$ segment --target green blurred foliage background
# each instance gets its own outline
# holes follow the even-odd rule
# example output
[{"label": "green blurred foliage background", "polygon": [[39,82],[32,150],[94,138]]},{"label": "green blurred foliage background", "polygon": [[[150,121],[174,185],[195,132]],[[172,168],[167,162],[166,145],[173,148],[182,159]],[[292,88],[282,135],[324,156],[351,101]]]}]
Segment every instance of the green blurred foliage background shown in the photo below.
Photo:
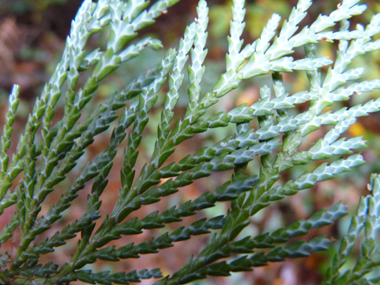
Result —
[{"label": "green blurred foliage background", "polygon": [[[75,0],[0,0],[0,113],[5,116],[7,98],[13,83],[21,85],[21,106],[15,126],[13,150],[36,97],[51,74],[60,58],[70,27],[70,23],[82,1]],[[342,199],[352,212],[361,195],[366,195],[366,184],[371,172],[380,172],[380,113],[359,119],[347,132],[346,137],[362,135],[370,147],[362,152],[367,164],[332,181],[326,181],[271,206],[259,213],[241,235],[254,235],[280,227],[309,216],[317,210],[328,207]],[[327,254],[314,254],[307,259],[291,260],[261,268],[256,268],[253,273],[239,273],[227,278],[215,278],[195,284],[271,284],[275,285],[318,284],[321,280],[323,271],[327,264],[327,256],[332,256],[336,249],[332,246]],[[229,31],[231,1],[209,0],[210,14],[207,68],[203,83],[204,91],[210,90],[225,67],[226,37]],[[110,264],[100,263],[93,266],[98,270],[126,270],[160,267],[166,275],[183,266],[191,254],[196,254],[207,241],[207,237],[200,236],[167,250],[157,255],[148,255],[136,260]],[[177,46],[185,28],[196,16],[197,0],[186,0],[175,5],[150,28],[142,31],[141,35],[161,38],[165,47]],[[246,42],[251,42],[258,38],[268,19],[275,12],[286,18],[297,1],[293,0],[248,0],[246,6],[246,28],[243,36]],[[91,105],[98,104],[111,93],[121,88],[128,81],[151,67],[163,57],[164,51],[145,50],[140,56],[125,64],[106,82],[97,90],[97,96],[84,112],[91,112]],[[252,104],[258,100],[260,87],[264,84],[272,85],[271,78],[268,76],[246,81],[212,108],[209,112],[227,111],[243,103]],[[224,173],[184,188],[180,193],[143,209],[137,214],[142,216],[193,199],[205,191],[210,190],[226,177]],[[234,132],[234,126],[201,134],[179,146],[171,160],[177,161],[187,154],[196,152],[203,145],[212,144]],[[140,151],[139,168],[151,154],[156,136],[156,129],[161,109],[157,107],[151,118],[151,124],[144,137]],[[380,53],[377,52],[354,61],[353,66],[366,66],[365,79],[380,78]],[[338,2],[334,0],[317,0],[312,6],[308,16],[300,25],[310,25],[320,13],[326,14],[335,9]],[[305,74],[297,73],[283,74],[284,82],[290,94],[307,89],[309,85]],[[119,186],[118,170],[111,175],[103,203],[103,214],[107,213],[114,204]],[[51,228],[50,235],[81,215],[86,193],[82,193],[73,206],[55,228]],[[108,144],[111,128],[107,136],[99,136],[95,144],[88,149],[82,161],[74,170],[73,177],[80,171],[86,160],[91,159]],[[344,217],[337,225],[312,232],[308,238],[321,234],[336,239],[343,234],[348,225],[349,219]],[[359,23],[368,23],[372,15],[380,12],[380,2],[368,0],[365,14],[352,20],[352,25]],[[354,97],[348,101],[334,106],[333,110],[358,104],[380,96],[379,92]],[[70,244],[44,258],[64,262],[70,258]],[[41,215],[47,212],[49,204],[54,203],[65,188],[73,180],[69,177],[47,201]],[[322,43],[319,51],[321,55],[335,58],[336,43]],[[108,36],[106,31],[89,39],[89,47],[104,46]],[[309,135],[303,146],[309,146],[327,131],[327,126]],[[296,167],[285,173],[281,179],[285,181],[296,177],[304,171],[305,167]],[[187,101],[185,85],[177,110],[178,117],[184,114]],[[227,205],[221,204],[217,207],[205,212],[206,217],[224,211]],[[0,250],[16,251],[17,236]],[[248,165],[250,174],[258,174],[259,159]],[[62,99],[56,115],[57,120],[62,117],[64,100]],[[144,232],[132,241],[146,239],[150,233]],[[115,169],[122,166],[122,156],[113,163]],[[0,227],[4,226],[6,216],[12,212],[5,212]],[[298,105],[297,111],[302,112],[308,106]],[[300,50],[293,56],[302,57],[304,52]],[[131,242],[122,238],[117,244]],[[164,89],[159,100],[164,101]],[[80,82],[85,82],[85,76],[81,76]],[[317,165],[308,165],[312,170]],[[355,254],[350,257],[354,263]],[[149,280],[142,284],[152,284]],[[173,229],[180,226],[174,223]],[[184,223],[191,223],[191,218]]]}]

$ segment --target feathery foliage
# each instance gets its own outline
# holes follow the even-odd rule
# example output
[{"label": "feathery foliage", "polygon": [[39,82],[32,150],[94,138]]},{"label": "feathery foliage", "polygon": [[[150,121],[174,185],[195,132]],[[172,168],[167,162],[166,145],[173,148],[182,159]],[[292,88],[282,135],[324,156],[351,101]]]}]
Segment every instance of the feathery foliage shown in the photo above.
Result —
[{"label": "feathery foliage", "polygon": [[[347,235],[342,240],[340,244],[339,251],[334,257],[331,266],[326,273],[325,280],[322,285],[333,284],[380,284],[380,276],[366,280],[365,276],[374,268],[380,266],[380,248],[378,242],[376,242],[380,228],[380,175],[376,174],[371,174],[371,184],[368,184],[368,190],[373,192],[366,197],[361,197],[358,208],[357,215],[353,216],[351,222]],[[344,265],[346,261],[346,257],[358,241],[360,232],[364,232],[364,237],[361,243],[361,251],[353,270],[346,270],[343,274],[339,271]]]},{"label": "feathery foliage", "polygon": [[[344,0],[331,14],[319,16],[310,26],[299,27],[313,1],[300,0],[287,19],[280,26],[280,15],[274,14],[257,40],[244,46],[241,38],[245,24],[244,0],[234,0],[225,71],[210,92],[202,92],[201,83],[205,73],[208,9],[206,1],[200,0],[195,21],[188,26],[177,50],[169,49],[160,63],[99,104],[88,117],[80,117],[87,103],[93,99],[102,81],[124,63],[137,56],[145,48],[157,49],[163,47],[158,39],[137,38],[139,32],[179,0],[160,0],[151,5],[146,0],[99,0],[95,2],[85,0],[72,24],[62,58],[51,78],[36,101],[14,154],[10,158],[9,151],[13,123],[17,114],[20,88],[15,85],[9,98],[9,107],[1,140],[0,161],[0,213],[16,204],[13,217],[0,233],[0,245],[10,239],[15,231],[19,230],[21,239],[15,255],[3,252],[0,257],[0,282],[7,284],[66,284],[77,280],[93,284],[128,284],[146,278],[160,278],[156,284],[182,284],[211,276],[228,276],[231,272],[250,271],[254,267],[290,258],[303,257],[328,248],[331,241],[321,236],[306,241],[297,239],[312,229],[331,224],[346,213],[346,207],[339,203],[326,210],[320,210],[308,219],[298,221],[290,226],[256,236],[243,237],[239,235],[248,224],[251,217],[274,202],[363,164],[363,158],[357,150],[366,147],[361,137],[347,139],[341,136],[357,118],[380,110],[380,99],[350,108],[325,112],[336,102],[348,100],[352,96],[380,88],[380,79],[360,81],[364,68],[350,68],[350,63],[358,56],[380,49],[380,40],[372,40],[380,31],[380,15],[375,15],[367,26],[359,25],[352,29],[349,20],[367,9],[356,0]],[[366,280],[363,276],[379,263],[379,252],[375,241],[379,228],[379,177],[371,177],[373,196],[361,199],[358,214],[353,219],[348,235],[344,239],[323,284],[380,284],[380,279]],[[155,253],[196,235],[213,233],[208,244],[173,275],[164,277],[159,268],[128,272],[94,272],[83,267],[99,260],[116,261],[138,257],[142,254]],[[233,170],[230,180],[192,200],[159,213],[155,211],[143,218],[131,218],[131,214],[143,206],[155,203],[199,179],[210,176],[213,172]],[[269,74],[273,77],[273,86],[261,86],[259,100],[250,106],[243,104],[231,110],[207,117],[207,111],[244,80]],[[55,203],[50,206],[46,215],[41,215],[41,205],[58,184],[66,179],[97,135],[105,131],[114,125],[108,147],[91,160]],[[226,127],[231,124],[236,124],[236,133],[211,146],[203,148],[194,154],[186,153],[179,162],[168,163],[168,159],[182,142],[210,129]],[[136,169],[139,149],[153,106],[162,110],[152,157],[141,169]],[[86,185],[92,185],[84,214],[58,232],[44,239],[40,239],[60,219]],[[170,223],[177,222],[202,210],[230,200],[229,210],[222,215],[207,219],[200,219],[188,226],[182,226],[173,231],[165,227]],[[108,176],[112,170],[120,171],[121,186],[116,204],[109,214],[101,218],[100,207],[107,191]],[[39,261],[41,257],[66,244],[79,234],[80,238],[70,262],[61,265],[54,261],[44,264]],[[295,94],[287,93],[281,73],[305,71],[311,84],[309,89]],[[142,230],[165,228],[162,234],[138,244],[132,243],[119,247],[109,244],[125,235],[138,235]],[[353,270],[341,274],[340,269],[363,228],[365,232],[361,256]],[[281,173],[297,165],[306,165],[313,161],[325,161],[316,168],[282,184],[279,180]],[[110,35],[104,50],[98,48],[89,52],[87,45],[89,36],[109,28]],[[179,118],[175,111],[185,76],[186,66],[189,84],[187,91],[189,104],[183,117]],[[310,148],[300,150],[303,139],[325,124],[331,129]],[[318,44],[322,41],[339,43],[335,60],[318,56]],[[246,175],[247,164],[259,154],[261,163],[258,177]],[[62,94],[65,100],[63,119],[53,123],[57,103]],[[113,162],[121,147],[125,147],[122,169],[113,169]],[[157,106],[158,92],[167,81],[168,86],[163,106]],[[289,109],[308,101],[308,109],[297,115]],[[299,47],[305,48],[304,58],[295,59],[290,55]],[[83,86],[79,86],[79,77],[86,70],[88,75]],[[254,131],[250,124],[257,121],[259,128]],[[101,226],[96,228],[96,221],[101,219]]]}]

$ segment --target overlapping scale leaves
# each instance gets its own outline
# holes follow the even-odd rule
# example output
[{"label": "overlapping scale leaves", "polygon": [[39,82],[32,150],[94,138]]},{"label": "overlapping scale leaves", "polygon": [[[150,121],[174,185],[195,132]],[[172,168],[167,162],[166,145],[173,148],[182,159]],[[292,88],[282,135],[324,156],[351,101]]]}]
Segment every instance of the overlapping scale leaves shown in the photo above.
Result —
[{"label": "overlapping scale leaves", "polygon": [[[138,33],[179,0],[160,0],[151,5],[146,0],[85,0],[72,24],[61,61],[37,100],[12,159],[7,153],[11,142],[12,126],[17,114],[20,88],[16,85],[9,97],[9,106],[1,139],[0,160],[0,213],[16,204],[16,213],[0,233],[0,245],[11,238],[16,228],[20,227],[21,241],[15,257],[5,252],[0,255],[0,282],[13,279],[19,284],[58,284],[80,281],[93,284],[127,284],[149,278],[159,278],[156,284],[182,284],[212,276],[228,276],[232,272],[245,271],[289,258],[304,257],[315,251],[327,250],[331,241],[321,235],[306,241],[298,239],[312,229],[329,225],[347,213],[345,206],[339,203],[326,210],[320,210],[308,219],[297,221],[288,227],[255,236],[241,237],[242,230],[249,225],[250,217],[275,202],[365,163],[358,150],[366,147],[362,137],[346,138],[341,136],[360,117],[380,110],[380,99],[332,112],[324,109],[361,93],[380,89],[380,79],[362,81],[363,68],[351,68],[350,63],[358,56],[380,49],[379,40],[372,40],[380,31],[380,15],[374,15],[367,26],[359,25],[351,30],[349,19],[364,12],[366,7],[357,0],[343,1],[330,15],[321,15],[309,26],[299,27],[313,2],[309,0],[300,0],[284,22],[278,14],[272,15],[257,41],[245,45],[241,38],[244,30],[245,0],[233,0],[230,33],[227,39],[226,69],[210,92],[203,93],[201,85],[206,69],[208,9],[206,0],[199,0],[196,19],[187,28],[177,50],[170,48],[159,64],[127,84],[122,90],[111,95],[85,118],[80,118],[88,102],[92,100],[102,82],[123,63],[137,56],[147,47],[154,49],[162,48],[160,41],[149,37],[139,38]],[[380,279],[364,279],[371,268],[379,265],[379,250],[375,240],[380,230],[380,178],[372,175],[370,189],[373,193],[360,201],[358,214],[353,217],[348,236],[344,238],[323,284],[380,284]],[[116,261],[138,257],[143,254],[154,254],[201,233],[213,235],[198,256],[192,257],[181,269],[165,278],[158,267],[137,271],[112,273],[107,271],[95,272],[82,268],[99,260]],[[181,194],[182,188],[217,171],[233,170],[234,174],[215,189],[210,189],[195,199],[159,212],[155,211],[142,218],[129,218],[135,211],[175,193]],[[45,215],[41,215],[41,204],[60,182],[65,180],[97,135],[106,131],[113,123],[114,127],[108,147],[91,160]],[[260,98],[250,106],[244,104],[225,112],[210,115],[212,107],[245,79],[271,74],[274,84],[260,87]],[[213,145],[199,149],[195,154],[185,153],[181,160],[167,164],[168,159],[182,142],[210,129],[224,128],[233,123],[237,131]],[[102,220],[100,227],[96,228],[111,169],[121,146],[125,147],[123,165],[120,171],[121,188],[114,208]],[[92,186],[84,213],[81,217],[40,242],[34,242],[55,224],[89,182]],[[138,170],[136,161],[153,106],[162,110],[152,157]],[[80,233],[80,238],[70,262],[60,266],[52,262],[41,264],[40,257],[64,245]],[[170,230],[165,226],[226,201],[231,205],[223,215],[198,219],[189,225]],[[306,72],[310,83],[310,89],[289,95],[281,74],[290,72]],[[361,232],[365,232],[361,256],[353,269],[345,272],[339,271]],[[304,173],[293,180],[281,181],[280,174],[296,165],[304,165],[317,160],[324,160],[315,170]],[[108,244],[124,235],[135,235],[160,228],[160,235],[138,243],[131,242],[121,247]],[[108,27],[110,35],[105,48],[88,51],[86,43],[90,36]],[[335,60],[317,55],[319,41],[339,42]],[[299,150],[304,138],[324,125],[329,126],[329,131],[308,149]],[[66,97],[63,119],[52,124],[57,102],[62,93]],[[246,175],[246,166],[258,155],[261,164],[258,177]],[[181,95],[189,96],[189,103],[183,117],[179,117],[175,108]],[[164,107],[157,104],[159,93],[167,80]],[[291,56],[299,46],[305,48],[305,58],[295,59]],[[302,113],[290,112],[298,105],[309,101],[309,108]],[[186,68],[189,84],[186,95],[181,93]],[[78,84],[80,73],[87,70],[89,75],[82,87]],[[260,128],[255,130],[249,126],[255,120]],[[36,143],[36,134],[41,134],[41,141]],[[321,72],[327,68],[326,76]]]},{"label": "overlapping scale leaves", "polygon": [[[348,231],[348,235],[344,236],[340,244],[338,251],[333,258],[332,263],[326,273],[325,279],[322,284],[380,284],[380,278],[375,276],[368,276],[372,269],[380,267],[380,247],[377,241],[380,230],[380,174],[372,174],[368,185],[368,189],[372,193],[365,197],[361,197],[356,215],[352,217]],[[352,269],[347,269],[347,262],[346,257],[356,244],[360,244],[360,255]]]}]

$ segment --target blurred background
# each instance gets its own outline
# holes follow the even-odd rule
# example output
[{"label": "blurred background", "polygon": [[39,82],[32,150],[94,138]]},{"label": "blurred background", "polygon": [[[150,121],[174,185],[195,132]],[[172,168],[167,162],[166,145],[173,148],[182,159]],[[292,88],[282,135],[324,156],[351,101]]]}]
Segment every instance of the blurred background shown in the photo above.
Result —
[{"label": "blurred background", "polygon": [[[21,100],[17,119],[14,125],[13,143],[11,151],[15,149],[19,135],[23,130],[28,115],[45,82],[49,79],[61,57],[66,38],[70,31],[70,24],[82,0],[0,0],[0,113],[0,123],[3,123],[9,94],[13,84],[21,85]],[[352,214],[361,195],[367,195],[366,185],[372,172],[380,172],[380,113],[358,119],[343,136],[349,137],[362,135],[370,147],[362,152],[367,163],[348,174],[341,175],[336,179],[319,183],[312,189],[302,191],[298,194],[275,203],[252,218],[252,223],[240,236],[255,235],[282,227],[309,216],[321,208],[327,208],[342,200]],[[213,278],[193,284],[222,284],[259,285],[270,284],[277,285],[320,284],[329,257],[337,250],[333,245],[328,252],[314,254],[305,259],[288,260],[282,263],[273,263],[266,267],[255,268],[253,272],[235,274],[227,278]],[[131,259],[115,263],[99,262],[87,268],[96,270],[127,271],[138,269],[160,267],[164,274],[171,274],[186,263],[191,254],[196,256],[207,241],[208,236],[198,236],[153,255],[144,255],[139,259]],[[232,1],[215,0],[209,1],[210,13],[208,51],[206,63],[207,70],[202,83],[205,91],[209,91],[225,68],[226,36],[229,31]],[[153,26],[143,30],[140,34],[161,39],[165,48],[176,47],[186,27],[196,16],[197,0],[185,0],[169,9],[168,14],[161,16]],[[84,112],[83,116],[90,112],[92,107],[152,66],[164,56],[165,51],[146,50],[140,56],[125,64],[99,87],[95,97]],[[275,12],[286,18],[297,1],[293,0],[248,0],[246,6],[246,27],[243,36],[247,44],[258,38],[268,19]],[[175,195],[165,198],[160,202],[140,209],[134,216],[142,217],[154,211],[162,211],[173,205],[179,205],[198,196],[206,191],[211,191],[227,179],[225,173],[216,173],[210,178],[203,179],[185,188]],[[244,81],[240,87],[224,98],[210,110],[210,114],[229,110],[243,103],[252,104],[259,99],[259,88],[265,84],[272,85],[270,75],[258,79]],[[70,177],[61,183],[55,192],[48,197],[40,215],[46,214],[49,208],[79,173],[87,160],[91,160],[108,145],[111,129],[96,139]],[[181,144],[173,155],[170,161],[178,161],[188,154],[195,153],[202,146],[213,144],[235,131],[233,126],[207,132]],[[137,168],[139,170],[152,153],[161,110],[158,106],[152,111],[151,120],[143,137]],[[119,170],[122,165],[122,154],[116,158],[103,199],[102,214],[109,213],[115,203],[120,186]],[[87,194],[91,188],[91,184],[80,195],[56,226],[49,230],[41,239],[52,234],[83,214]],[[353,65],[366,67],[365,79],[380,78],[380,53],[376,52],[354,60]],[[338,1],[317,0],[312,6],[306,19],[302,21],[301,26],[311,24],[320,13],[327,14],[336,8]],[[343,218],[333,226],[325,227],[311,232],[307,239],[323,234],[332,239],[338,239],[348,228],[349,218]],[[283,74],[287,91],[291,94],[309,88],[305,73]],[[181,223],[175,223],[162,230],[146,231],[139,235],[122,238],[113,244],[120,246],[132,242],[139,243],[150,237],[181,227]],[[59,264],[68,261],[78,238],[74,238],[70,243],[43,257],[45,261],[53,260]],[[332,110],[356,105],[380,97],[380,91],[354,96],[348,101],[335,105]],[[362,16],[354,17],[351,23],[368,23],[373,15],[380,12],[380,3],[375,0],[367,0],[368,9]],[[215,208],[185,219],[183,223],[187,225],[196,219],[214,216],[225,211],[227,204],[220,204]],[[296,178],[306,170],[313,170],[317,164],[292,169],[283,175],[283,180]],[[325,43],[320,46],[320,55],[334,59],[337,44]],[[107,40],[107,33],[101,33],[89,39],[89,47],[104,46]],[[178,118],[184,114],[187,102],[185,83],[177,109]],[[13,238],[1,248],[1,252],[15,252],[19,237],[15,234]],[[325,127],[313,133],[306,139],[305,144],[309,145],[321,137],[329,128]],[[259,160],[251,162],[247,171],[252,175],[258,174]],[[0,229],[6,224],[7,216],[12,216],[12,207],[0,218]],[[64,100],[60,100],[55,118],[62,118]],[[166,90],[164,86],[158,103],[163,102]],[[355,263],[356,247],[350,259],[350,265]],[[299,105],[298,109],[301,113],[307,106]],[[153,280],[146,280],[141,284],[152,284]],[[294,57],[303,56],[301,52]]]}]

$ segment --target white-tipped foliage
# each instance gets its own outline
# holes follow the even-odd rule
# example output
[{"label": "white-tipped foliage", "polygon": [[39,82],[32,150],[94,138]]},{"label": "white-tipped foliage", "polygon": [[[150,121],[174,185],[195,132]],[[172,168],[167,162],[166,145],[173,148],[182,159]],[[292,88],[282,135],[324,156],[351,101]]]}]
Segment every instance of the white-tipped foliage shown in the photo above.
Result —
[{"label": "white-tipped foliage", "polygon": [[[20,228],[21,240],[16,254],[0,253],[0,283],[23,284],[63,284],[78,281],[96,284],[127,284],[149,278],[161,278],[156,284],[183,284],[212,275],[227,276],[232,272],[245,271],[289,258],[303,257],[328,248],[330,241],[322,236],[307,241],[294,239],[308,233],[310,229],[331,224],[347,212],[341,202],[326,210],[320,210],[309,218],[272,232],[246,237],[238,236],[249,223],[250,217],[270,204],[365,163],[358,150],[366,147],[362,137],[346,138],[341,136],[360,117],[380,110],[380,98],[354,107],[325,112],[326,108],[364,92],[371,92],[380,88],[380,79],[362,80],[364,69],[349,66],[355,58],[380,49],[380,40],[373,40],[380,32],[380,15],[374,15],[369,23],[350,28],[350,19],[367,9],[358,0],[344,1],[328,15],[321,15],[309,26],[300,26],[313,2],[309,0],[300,0],[284,22],[277,13],[271,16],[257,41],[244,44],[243,37],[245,11],[245,0],[233,0],[230,34],[227,38],[226,69],[210,92],[203,93],[201,85],[206,70],[208,10],[207,1],[199,0],[196,19],[186,29],[177,49],[169,49],[161,62],[102,102],[85,118],[80,118],[88,102],[92,100],[103,81],[124,63],[137,56],[147,47],[158,49],[163,47],[158,39],[138,38],[138,33],[179,0],[161,0],[150,6],[146,0],[101,0],[97,1],[85,0],[72,23],[62,58],[34,106],[12,159],[9,154],[13,124],[19,102],[20,87],[15,86],[10,95],[1,141],[0,158],[0,213],[16,204],[13,217],[0,233],[0,245],[11,238],[16,228]],[[380,284],[380,279],[366,279],[365,275],[379,264],[379,248],[375,241],[380,230],[380,178],[372,175],[370,187],[373,194],[360,200],[358,213],[352,220],[348,235],[344,237],[323,284]],[[84,271],[83,266],[102,260],[113,261],[138,257],[142,254],[155,253],[193,236],[212,233],[212,237],[197,257],[190,258],[184,267],[164,279],[159,268],[116,273]],[[235,170],[230,180],[190,201],[140,218],[130,218],[136,210],[177,192],[196,180],[210,176],[214,171]],[[273,86],[260,85],[260,98],[250,106],[243,104],[225,112],[210,115],[212,107],[245,79],[267,75],[272,75]],[[41,216],[41,204],[70,173],[97,135],[105,131],[114,125],[108,146],[85,166],[45,215]],[[236,123],[236,133],[211,146],[199,149],[195,154],[185,153],[180,161],[167,164],[167,160],[181,143],[199,133],[227,127]],[[152,156],[141,169],[137,169],[139,150],[152,110],[162,111]],[[88,183],[92,186],[83,215],[52,236],[48,231],[59,220]],[[102,200],[107,194],[107,178],[111,171],[120,172],[121,187],[116,204],[97,229],[95,223],[100,217]],[[230,201],[228,210],[223,215],[196,221],[188,226],[179,226],[174,230],[165,226],[225,201]],[[59,265],[52,262],[41,264],[40,257],[71,241],[78,234],[81,238],[69,263]],[[306,72],[310,83],[309,89],[290,95],[281,73]],[[134,235],[160,227],[162,234],[137,244],[132,242],[120,248],[108,244],[125,235]],[[279,181],[280,173],[297,165],[304,165],[320,160],[327,160],[314,169],[288,181]],[[353,269],[344,272],[340,270],[359,236],[364,231],[361,256]],[[105,48],[88,51],[87,39],[106,28],[111,32]],[[323,125],[328,125],[331,129],[308,149],[298,150],[303,139]],[[335,60],[317,55],[319,41],[339,42]],[[256,155],[260,156],[259,177],[246,176],[246,167]],[[52,124],[57,102],[62,94],[65,100],[63,119]],[[180,96],[188,96],[189,102],[183,118],[178,115],[175,108]],[[123,167],[116,170],[112,162],[124,146]],[[160,88],[167,82],[164,106],[157,105]],[[288,111],[305,102],[309,102],[309,109],[300,113]],[[305,58],[294,59],[292,55],[298,47],[305,47]],[[188,72],[187,94],[181,94],[186,68]],[[80,73],[87,70],[89,74],[84,84],[79,84]],[[260,128],[255,130],[249,126],[255,120]],[[49,236],[41,241],[41,233]]]}]

